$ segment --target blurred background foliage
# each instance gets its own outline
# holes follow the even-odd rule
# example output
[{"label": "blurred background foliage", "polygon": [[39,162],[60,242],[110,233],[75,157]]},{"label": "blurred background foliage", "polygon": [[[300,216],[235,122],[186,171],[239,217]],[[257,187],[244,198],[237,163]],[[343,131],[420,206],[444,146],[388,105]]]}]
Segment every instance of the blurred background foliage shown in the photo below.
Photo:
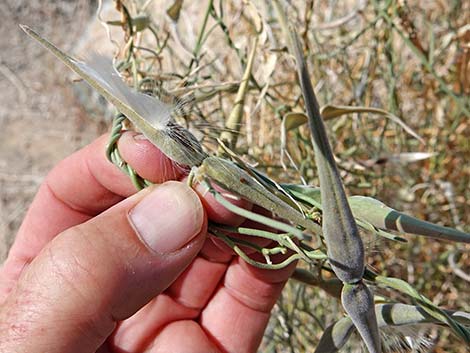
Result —
[{"label": "blurred background foliage", "polygon": [[[392,207],[428,221],[470,232],[470,2],[401,0],[377,1],[354,0],[298,1],[288,1],[289,15],[301,35],[320,105],[331,104],[382,108],[399,117],[423,139],[422,143],[391,121],[379,115],[367,114],[352,114],[327,121],[327,128],[348,193],[375,197]],[[262,28],[240,127],[236,151],[245,160],[278,181],[318,185],[308,131],[304,126],[289,132],[287,148],[294,161],[283,168],[280,155],[282,118],[289,113],[302,111],[301,95],[292,60],[285,50],[278,23],[269,1],[257,0],[157,1],[125,0],[104,3],[98,16],[89,15],[99,6],[94,2],[79,1],[77,6],[85,18],[95,18],[79,42],[73,42],[64,34],[65,47],[80,54],[92,49],[104,49],[96,43],[107,43],[108,54],[132,64],[122,70],[132,84],[136,77],[149,79],[149,87],[161,98],[176,103],[182,121],[203,139],[208,149],[215,148],[214,138],[218,137],[231,111],[253,39]],[[470,311],[470,246],[408,236],[408,244],[385,241],[364,234],[369,263],[380,273],[404,279],[439,306]],[[317,288],[310,288],[292,281],[288,285],[274,311],[261,352],[312,352],[326,326],[342,317],[341,304]],[[32,193],[15,198],[8,190],[25,175],[7,152],[16,145],[2,145],[0,172],[4,169],[2,196],[2,224],[9,244]],[[100,100],[84,87],[75,84],[76,99],[82,104],[70,129],[81,127],[82,134],[75,135],[75,148],[107,129],[109,122]],[[424,331],[390,332],[396,344],[391,351],[399,351],[405,337],[414,337],[423,351],[464,353],[467,349],[444,329],[428,328]],[[87,26],[72,16],[68,19],[78,33]],[[31,180],[33,192],[45,171],[45,166]],[[17,217],[12,220],[7,211],[13,205],[20,205]],[[3,116],[10,130],[14,127],[11,110]],[[354,340],[345,351],[361,351],[359,340]],[[10,14],[26,10],[9,4]],[[27,81],[22,89],[27,94],[32,81]],[[64,25],[52,27],[64,31]],[[59,5],[50,0],[51,8]],[[109,30],[109,38],[101,25]],[[95,39],[100,31],[101,41]],[[41,5],[42,12],[49,5]]]}]

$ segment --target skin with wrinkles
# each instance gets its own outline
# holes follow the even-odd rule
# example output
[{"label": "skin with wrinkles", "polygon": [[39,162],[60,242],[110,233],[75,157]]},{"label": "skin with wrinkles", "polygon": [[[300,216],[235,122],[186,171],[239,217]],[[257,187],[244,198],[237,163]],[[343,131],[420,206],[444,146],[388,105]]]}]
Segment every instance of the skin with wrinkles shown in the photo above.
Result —
[{"label": "skin with wrinkles", "polygon": [[21,28],[30,36],[41,44],[96,90],[130,120],[143,134],[150,141],[172,160],[180,165],[191,167],[201,166],[201,170],[208,170],[211,178],[229,190],[283,218],[314,232],[318,232],[318,226],[310,220],[305,218],[302,213],[288,205],[276,196],[257,183],[244,183],[243,180],[250,180],[242,169],[229,161],[207,156],[194,136],[186,129],[171,120],[171,108],[154,98],[132,90],[124,83],[107,60],[99,55],[93,55],[88,64],[73,59],[27,26],[22,25]]},{"label": "skin with wrinkles", "polygon": [[[63,161],[50,173],[41,187],[25,219],[7,259],[0,272],[0,351],[11,352],[143,352],[256,352],[269,318],[271,309],[295,266],[276,271],[255,269],[223,249],[208,236],[203,225],[200,234],[178,252],[162,260],[161,256],[153,254],[139,241],[128,221],[128,211],[152,190],[146,189],[138,193],[126,175],[106,160],[103,152],[107,137],[103,137]],[[172,162],[148,141],[135,137],[135,133],[126,132],[118,143],[123,158],[134,165],[138,172],[155,182],[183,178],[177,169],[172,170]],[[216,219],[221,224],[240,225],[244,220],[230,213],[196,188],[205,212],[203,221]],[[195,193],[182,182],[173,190]],[[251,207],[245,201],[233,201],[241,207]]]}]

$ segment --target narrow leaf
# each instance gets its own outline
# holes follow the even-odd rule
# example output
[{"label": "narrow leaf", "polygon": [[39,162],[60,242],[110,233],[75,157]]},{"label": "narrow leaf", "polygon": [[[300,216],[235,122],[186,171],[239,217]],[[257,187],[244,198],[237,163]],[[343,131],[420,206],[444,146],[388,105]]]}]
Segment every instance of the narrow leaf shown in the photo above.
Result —
[{"label": "narrow leaf", "polygon": [[321,115],[324,120],[329,120],[338,117],[342,115],[353,113],[369,113],[378,114],[383,116],[389,119],[399,125],[409,134],[417,139],[424,144],[424,140],[412,129],[407,125],[398,117],[385,110],[379,108],[367,107],[338,106],[332,105],[327,105],[322,107],[321,111]]}]

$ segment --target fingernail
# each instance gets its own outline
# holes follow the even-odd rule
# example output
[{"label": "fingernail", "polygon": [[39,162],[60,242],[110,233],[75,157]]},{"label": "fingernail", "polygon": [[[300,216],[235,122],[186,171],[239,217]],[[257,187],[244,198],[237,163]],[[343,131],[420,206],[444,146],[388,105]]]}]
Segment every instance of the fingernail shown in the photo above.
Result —
[{"label": "fingernail", "polygon": [[170,253],[176,251],[181,248],[195,237],[201,230],[204,220],[202,205],[196,193],[183,183],[179,182],[171,181],[158,186],[129,212],[129,219],[133,227],[143,243],[153,251],[162,254]]}]

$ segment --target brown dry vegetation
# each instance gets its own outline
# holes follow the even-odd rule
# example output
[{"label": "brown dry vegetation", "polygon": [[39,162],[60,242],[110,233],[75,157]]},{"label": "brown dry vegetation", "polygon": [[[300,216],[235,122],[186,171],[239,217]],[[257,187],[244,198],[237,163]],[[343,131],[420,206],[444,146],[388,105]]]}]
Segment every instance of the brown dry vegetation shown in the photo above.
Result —
[{"label": "brown dry vegetation", "polygon": [[[327,125],[348,193],[373,196],[396,208],[426,220],[470,232],[470,25],[470,2],[461,1],[392,1],[386,2],[346,1],[329,1],[294,1],[289,13],[305,43],[305,48],[320,104],[353,105],[380,107],[398,116],[424,139],[424,144],[407,134],[395,124],[378,116],[353,114],[330,121]],[[88,101],[86,113],[74,97],[67,70],[21,33],[16,24],[25,22],[68,51],[84,51],[80,38],[95,7],[87,1],[70,2],[49,0],[44,2],[8,1],[0,3],[1,21],[0,104],[0,232],[4,246],[0,246],[0,260],[5,258],[7,248],[39,183],[50,168],[60,159],[95,138],[103,129],[103,119],[90,118]],[[242,76],[245,56],[251,45],[255,15],[240,1],[224,1],[222,26],[216,26],[201,51],[199,59],[189,70],[193,49],[202,25],[206,2],[185,2],[176,27],[164,14],[171,1],[154,0],[148,10],[162,39],[169,32],[169,39],[152,74],[164,83],[165,90],[174,92],[195,85],[211,85],[219,89],[226,83],[237,84]],[[269,79],[270,87],[267,94],[260,99],[261,91],[253,85],[247,98],[237,152],[278,181],[300,182],[300,173],[291,168],[284,172],[280,163],[280,120],[286,112],[303,110],[292,61],[282,49],[283,41],[274,14],[266,1],[253,1],[266,21],[266,38],[259,44],[253,76],[264,84],[270,64],[276,57],[277,63]],[[468,281],[458,276],[456,269],[470,274],[470,247],[410,236],[405,245],[383,240],[368,239],[369,261],[379,272],[406,280],[435,303],[445,308],[470,311]],[[265,352],[303,352],[316,345],[324,327],[342,316],[341,304],[318,290],[290,283],[274,313],[264,346]],[[205,135],[216,133],[230,112],[234,99],[233,91],[221,90],[213,98],[196,104],[189,125],[211,124]],[[318,185],[306,128],[289,134],[289,149],[308,184]],[[444,330],[430,330],[431,350],[438,352],[466,352],[462,344]],[[433,157],[409,163],[404,160],[406,152],[433,152]],[[204,68],[185,82],[162,74],[175,73],[185,76],[199,65]],[[150,54],[139,51],[140,64],[153,60]],[[150,33],[140,42],[155,49]],[[462,250],[451,267],[449,257],[457,249]],[[111,10],[106,16],[113,19],[121,18]],[[215,24],[214,18],[209,18],[208,29]]]}]

